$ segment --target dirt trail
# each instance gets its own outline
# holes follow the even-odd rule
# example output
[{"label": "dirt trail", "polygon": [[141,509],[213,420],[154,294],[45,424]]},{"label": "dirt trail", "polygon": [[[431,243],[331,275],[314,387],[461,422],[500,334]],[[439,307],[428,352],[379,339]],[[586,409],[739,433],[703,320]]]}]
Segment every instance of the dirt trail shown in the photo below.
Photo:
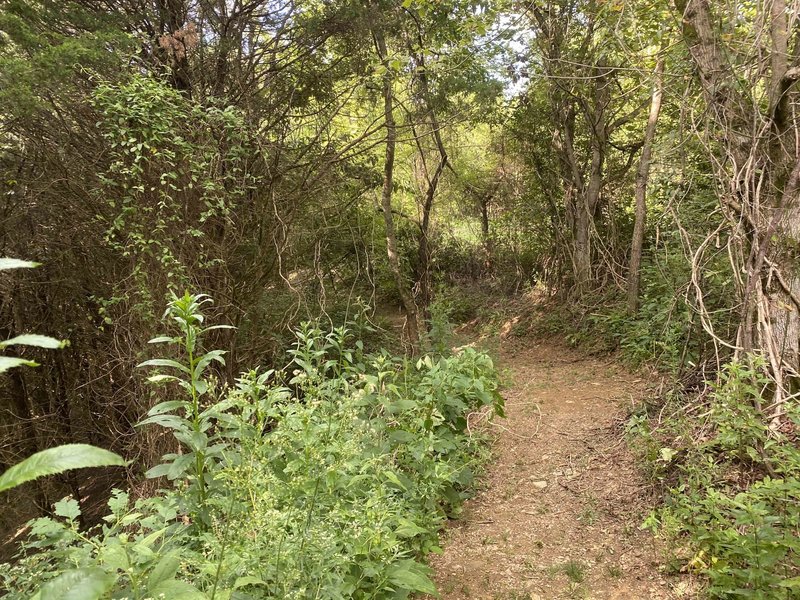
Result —
[{"label": "dirt trail", "polygon": [[603,600],[650,600],[692,597],[686,582],[663,576],[659,570],[659,554],[649,533],[637,530],[647,510],[643,500],[647,485],[637,473],[622,437],[621,422],[626,406],[640,393],[644,384],[612,363],[576,354],[559,345],[505,340],[500,344],[500,368],[510,370],[509,384],[505,392],[507,419],[497,419],[494,458],[483,479],[482,491],[466,504],[464,514],[444,535],[444,555],[431,557],[437,583],[444,599],[550,600],[576,598]]}]

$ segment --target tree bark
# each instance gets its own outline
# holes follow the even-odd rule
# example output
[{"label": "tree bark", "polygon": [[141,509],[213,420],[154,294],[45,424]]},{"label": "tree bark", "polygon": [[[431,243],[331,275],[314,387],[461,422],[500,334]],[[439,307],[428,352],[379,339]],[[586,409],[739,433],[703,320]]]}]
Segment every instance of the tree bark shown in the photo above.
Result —
[{"label": "tree bark", "polygon": [[490,228],[489,206],[492,199],[492,193],[485,193],[480,196],[479,200],[481,216],[481,237],[485,252],[490,257],[492,249],[491,247]]},{"label": "tree bark", "polygon": [[590,242],[591,216],[584,198],[577,198],[578,202],[573,235],[573,251],[572,256],[574,280],[574,289],[580,296],[587,291],[591,277],[591,247]]},{"label": "tree bark", "polygon": [[[418,261],[417,278],[419,306],[420,315],[426,323],[429,318],[429,306],[432,298],[430,264],[431,253],[429,238],[434,199],[442,176],[449,163],[449,158],[442,139],[439,122],[435,112],[430,91],[426,62],[423,52],[414,52],[413,48],[409,48],[409,52],[414,55],[421,99],[428,117],[428,123],[435,145],[438,156],[438,161],[431,177],[425,159],[424,148],[418,135],[416,139],[416,143],[420,153],[421,162],[427,184],[424,198],[421,203],[422,212],[420,226],[420,235],[418,245]],[[418,23],[417,39],[420,49],[424,46],[421,30]],[[424,324],[419,325],[421,332]]]},{"label": "tree bark", "polygon": [[655,78],[647,124],[635,184],[635,218],[630,257],[627,297],[628,312],[633,316],[638,312],[639,304],[640,272],[647,215],[646,196],[652,157],[652,149],[655,137],[662,102],[663,88],[663,58],[659,58],[656,67]]},{"label": "tree bark", "polygon": [[586,110],[586,118],[590,125],[591,145],[588,179],[577,199],[574,238],[573,260],[575,279],[574,289],[580,297],[589,290],[592,277],[592,254],[591,239],[592,229],[600,202],[604,183],[604,170],[609,133],[609,125],[606,118],[606,111],[609,100],[609,68],[599,63],[593,71],[594,78],[592,84],[593,99],[591,108]]}]

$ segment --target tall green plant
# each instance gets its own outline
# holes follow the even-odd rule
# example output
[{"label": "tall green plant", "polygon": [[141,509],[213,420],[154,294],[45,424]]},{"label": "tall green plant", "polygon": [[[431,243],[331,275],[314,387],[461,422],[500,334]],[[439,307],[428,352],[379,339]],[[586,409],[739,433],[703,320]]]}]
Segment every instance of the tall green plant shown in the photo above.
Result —
[{"label": "tall green plant", "polygon": [[201,337],[210,330],[232,328],[226,325],[203,327],[204,319],[201,308],[212,301],[207,295],[186,293],[182,297],[174,296],[163,316],[173,321],[179,333],[173,336],[166,335],[150,339],[151,344],[169,344],[177,348],[179,356],[175,358],[157,358],[144,361],[138,367],[155,367],[168,373],[158,372],[147,378],[152,384],[177,384],[184,394],[184,398],[159,402],[148,411],[148,415],[138,426],[156,424],[171,430],[176,439],[185,447],[186,452],[166,454],[163,458],[164,462],[148,471],[147,476],[152,478],[166,476],[171,480],[186,478],[190,484],[188,493],[196,502],[188,501],[197,508],[197,516],[207,522],[206,505],[210,488],[213,484],[213,470],[223,459],[223,454],[228,445],[213,426],[228,406],[224,403],[215,403],[204,409],[201,400],[209,391],[210,385],[205,373],[213,363],[225,364],[222,350],[201,351]]}]

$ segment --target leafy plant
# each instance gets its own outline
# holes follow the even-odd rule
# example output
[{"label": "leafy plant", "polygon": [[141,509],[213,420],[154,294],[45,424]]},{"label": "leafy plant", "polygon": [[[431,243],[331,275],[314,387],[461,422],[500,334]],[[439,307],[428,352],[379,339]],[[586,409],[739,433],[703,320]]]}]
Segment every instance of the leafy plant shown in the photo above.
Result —
[{"label": "leafy plant", "polygon": [[40,477],[61,473],[67,470],[92,467],[113,466],[126,466],[126,461],[118,455],[112,452],[86,444],[67,444],[38,452],[10,468],[0,476],[0,493],[7,490]]},{"label": "leafy plant", "polygon": [[205,373],[214,362],[224,365],[224,350],[214,350],[201,353],[201,337],[209,331],[231,327],[224,325],[203,327],[204,317],[200,308],[212,300],[206,295],[192,295],[187,292],[181,297],[174,296],[164,316],[176,324],[180,334],[176,336],[162,336],[151,339],[150,344],[170,344],[178,347],[184,356],[177,358],[158,358],[145,361],[137,366],[167,369],[171,373],[156,373],[147,379],[154,384],[176,383],[185,394],[185,398],[160,402],[150,409],[147,416],[138,426],[155,424],[172,430],[174,437],[186,447],[187,452],[166,454],[163,463],[148,470],[147,476],[152,478],[166,476],[171,480],[186,478],[191,483],[186,493],[197,497],[196,505],[199,517],[207,524],[206,501],[213,484],[213,472],[222,460],[228,445],[219,432],[212,429],[226,409],[225,403],[214,403],[205,409],[200,401],[209,391],[210,386]]},{"label": "leafy plant", "polygon": [[[681,437],[673,437],[673,445],[651,454],[650,461],[660,463],[659,470],[663,473],[666,465],[678,471],[667,505],[653,514],[644,524],[671,540],[680,569],[701,573],[709,578],[709,595],[716,598],[788,599],[797,597],[800,590],[800,537],[800,454],[793,440],[771,430],[760,409],[769,385],[764,373],[762,357],[751,356],[728,364],[711,396],[700,427],[702,443],[690,442],[693,432],[690,428]],[[792,424],[800,423],[796,406],[787,408]],[[659,447],[651,436],[646,445]],[[688,440],[680,445],[674,443],[679,439]],[[666,421],[674,427],[675,417]]]},{"label": "leafy plant", "polygon": [[110,511],[99,531],[82,532],[77,525],[81,512],[77,502],[69,498],[55,504],[54,510],[56,518],[40,518],[32,521],[30,539],[23,544],[17,562],[1,575],[11,598],[33,598],[37,600],[61,600],[66,599],[95,600],[107,597],[113,590],[116,597],[139,599],[159,597],[201,599],[206,598],[193,585],[176,579],[186,553],[185,548],[187,527],[176,519],[178,512],[175,498],[168,496],[140,500],[132,505],[127,494],[116,490],[108,504]]},{"label": "leafy plant", "polygon": [[354,334],[360,327],[352,322],[326,331],[317,323],[304,323],[297,331],[285,370],[247,371],[232,388],[213,392],[208,367],[223,360],[221,352],[200,349],[205,327],[201,307],[211,301],[204,296],[186,294],[173,300],[164,316],[174,322],[179,333],[153,340],[180,348],[179,358],[156,358],[142,364],[168,372],[153,374],[150,379],[184,396],[157,404],[142,424],[168,426],[182,446],[182,452],[170,455],[150,475],[167,475],[173,486],[132,505],[126,494],[117,491],[109,504],[111,513],[97,531],[78,530],[79,506],[70,499],[56,505],[56,518],[35,520],[17,564],[2,574],[13,600],[38,593],[39,600],[75,595],[91,600],[107,597],[227,598],[292,599],[320,598],[389,600],[417,593],[437,594],[424,556],[438,550],[438,531],[470,492],[474,476],[485,456],[482,436],[468,428],[468,414],[478,410],[502,412],[496,372],[490,358],[469,347],[455,356],[423,357],[416,364],[382,351],[369,355]]},{"label": "leafy plant", "polygon": [[[106,466],[125,466],[126,462],[117,454],[86,444],[68,444],[38,452],[10,468],[0,476],[0,493],[41,477],[60,473],[70,469]],[[0,349],[18,345],[52,349],[59,349],[65,346],[66,342],[51,337],[35,334],[23,334],[0,343]],[[12,356],[0,356],[0,373],[16,367],[25,366],[34,367],[39,365],[34,361]],[[38,263],[9,258],[0,258],[0,270],[38,267]]]},{"label": "leafy plant", "polygon": [[[277,373],[271,391],[249,375],[233,394],[236,405],[257,398],[266,427],[249,438],[243,435],[241,459],[218,473],[235,498],[225,526],[232,532],[222,568],[232,578],[258,573],[257,585],[265,598],[326,597],[337,598],[406,598],[409,592],[434,593],[427,568],[418,558],[438,549],[438,531],[448,514],[454,514],[468,491],[481,458],[479,436],[467,434],[466,414],[481,407],[503,410],[493,366],[486,356],[469,349],[454,357],[423,358],[414,365],[383,352],[365,356],[345,327],[326,332],[311,322],[298,329],[288,374],[290,389],[280,385],[281,374]],[[290,399],[291,388],[303,397]],[[250,419],[246,411],[234,412]]]}]

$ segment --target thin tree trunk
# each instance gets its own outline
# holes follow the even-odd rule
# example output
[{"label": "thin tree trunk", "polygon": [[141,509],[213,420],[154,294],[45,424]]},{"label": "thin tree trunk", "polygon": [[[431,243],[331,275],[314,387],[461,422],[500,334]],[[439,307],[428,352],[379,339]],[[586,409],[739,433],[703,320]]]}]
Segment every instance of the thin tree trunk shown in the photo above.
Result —
[{"label": "thin tree trunk", "polygon": [[484,249],[487,259],[487,263],[491,262],[492,251],[492,247],[490,235],[490,228],[489,205],[492,199],[492,193],[485,193],[480,196],[481,226],[481,236]]},{"label": "thin tree trunk", "polygon": [[394,107],[393,82],[385,40],[381,31],[375,29],[373,36],[380,59],[385,68],[383,81],[384,115],[386,134],[384,172],[381,199],[381,206],[385,224],[388,262],[396,284],[406,316],[406,331],[413,354],[420,351],[420,335],[419,312],[403,277],[397,249],[397,242],[392,209],[393,176],[397,136],[394,115]]},{"label": "thin tree trunk", "polygon": [[646,196],[652,157],[652,149],[662,102],[663,88],[663,58],[659,58],[656,67],[655,79],[642,151],[637,172],[635,188],[635,218],[630,257],[627,298],[628,312],[634,316],[638,311],[639,305],[640,272],[647,214]]},{"label": "thin tree trunk", "polygon": [[[421,94],[427,110],[432,135],[439,155],[439,159],[432,177],[428,176],[427,166],[424,159],[424,149],[418,138],[417,143],[422,159],[422,165],[425,172],[428,185],[422,207],[422,217],[420,225],[420,235],[418,249],[418,275],[417,279],[419,287],[420,314],[427,320],[429,319],[429,307],[432,295],[431,288],[430,259],[431,255],[429,237],[434,199],[443,173],[448,164],[449,159],[441,137],[440,126],[432,104],[424,54],[419,53],[416,57]],[[420,34],[418,40],[421,48],[423,41]]]},{"label": "thin tree trunk", "polygon": [[422,220],[420,224],[420,235],[418,247],[418,269],[417,278],[419,286],[420,310],[428,318],[427,312],[431,300],[430,267],[430,248],[429,239],[430,227],[434,197],[443,171],[447,163],[447,155],[442,153],[440,161],[433,176],[428,183],[425,197],[422,208]]}]

